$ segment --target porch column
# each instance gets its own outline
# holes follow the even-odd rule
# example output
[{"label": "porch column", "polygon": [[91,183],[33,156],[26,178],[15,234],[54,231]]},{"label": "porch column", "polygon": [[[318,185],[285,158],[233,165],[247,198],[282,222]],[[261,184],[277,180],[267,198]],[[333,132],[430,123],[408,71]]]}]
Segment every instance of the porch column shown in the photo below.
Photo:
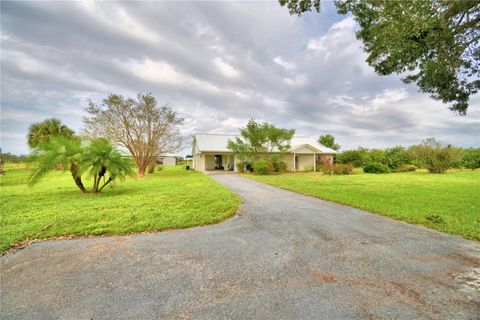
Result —
[{"label": "porch column", "polygon": [[313,158],[313,167],[315,173],[316,171],[316,153],[314,153]]},{"label": "porch column", "polygon": [[293,153],[293,170],[295,173],[296,169],[296,155],[297,154]]}]

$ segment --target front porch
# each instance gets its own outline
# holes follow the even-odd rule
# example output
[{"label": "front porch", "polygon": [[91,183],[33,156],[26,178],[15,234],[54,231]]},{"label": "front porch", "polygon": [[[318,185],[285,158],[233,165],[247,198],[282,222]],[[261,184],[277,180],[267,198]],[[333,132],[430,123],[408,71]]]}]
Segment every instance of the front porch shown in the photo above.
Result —
[{"label": "front porch", "polygon": [[194,169],[196,170],[212,172],[213,171],[235,171],[235,158],[233,153],[201,153],[203,154],[196,155],[194,161],[195,166]]}]

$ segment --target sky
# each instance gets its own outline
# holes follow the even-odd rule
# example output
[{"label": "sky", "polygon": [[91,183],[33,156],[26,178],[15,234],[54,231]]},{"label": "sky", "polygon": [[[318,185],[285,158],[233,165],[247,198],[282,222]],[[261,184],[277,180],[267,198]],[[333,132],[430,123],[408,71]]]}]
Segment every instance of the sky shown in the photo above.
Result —
[{"label": "sky", "polygon": [[[343,150],[364,146],[370,148],[417,144],[429,136],[460,146],[480,146],[480,95],[473,96],[467,116],[460,116],[448,110],[448,106],[432,99],[413,84],[404,84],[398,75],[378,76],[366,62],[361,43],[354,37],[358,26],[351,16],[337,14],[332,2],[322,2],[322,13],[309,13],[300,17],[291,15],[276,2],[46,2],[9,2],[1,1],[1,146],[4,153],[27,154],[26,135],[30,124],[55,116],[78,133],[82,132],[87,98],[98,104],[112,92],[134,98],[138,92],[151,92],[160,104],[167,104],[186,119],[180,131],[188,139],[194,133],[236,133],[251,118],[272,123],[280,127],[296,129],[297,135],[315,137],[328,133],[333,134]],[[189,145],[181,152],[188,153]]]}]

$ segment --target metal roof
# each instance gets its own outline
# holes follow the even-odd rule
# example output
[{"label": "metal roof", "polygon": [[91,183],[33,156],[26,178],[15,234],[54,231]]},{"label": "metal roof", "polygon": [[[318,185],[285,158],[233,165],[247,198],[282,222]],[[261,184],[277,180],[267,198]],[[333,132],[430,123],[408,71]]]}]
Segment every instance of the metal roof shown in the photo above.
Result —
[{"label": "metal roof", "polygon": [[[227,147],[228,141],[236,137],[240,137],[238,135],[220,134],[195,134],[194,136],[193,143],[197,145],[198,149],[198,152],[232,152]],[[293,151],[302,147],[306,145],[315,148],[319,153],[332,154],[338,153],[336,151],[323,145],[319,143],[314,139],[308,137],[294,136],[291,141],[291,150]]]}]

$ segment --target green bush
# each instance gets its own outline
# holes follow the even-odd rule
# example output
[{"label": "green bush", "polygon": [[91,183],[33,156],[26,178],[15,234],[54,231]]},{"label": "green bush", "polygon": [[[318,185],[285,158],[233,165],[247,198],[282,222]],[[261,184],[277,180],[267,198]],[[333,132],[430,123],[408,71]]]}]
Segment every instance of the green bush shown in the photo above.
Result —
[{"label": "green bush", "polygon": [[274,172],[286,172],[287,168],[287,164],[284,162],[280,160],[280,156],[276,154],[275,155],[271,155],[268,160],[271,162],[273,169]]},{"label": "green bush", "polygon": [[400,167],[393,170],[393,172],[399,173],[404,172],[409,172],[416,171],[416,166],[412,165],[404,165]]},{"label": "green bush", "polygon": [[239,162],[236,166],[236,171],[240,173],[244,173],[245,172],[245,168],[244,164],[240,162],[240,164]]},{"label": "green bush", "polygon": [[323,172],[325,174],[333,174],[333,169],[335,166],[335,164],[327,162],[325,163],[324,163],[319,167],[319,171]]},{"label": "green bush", "polygon": [[313,165],[308,165],[304,167],[304,171],[307,172],[313,172],[314,170]]},{"label": "green bush", "polygon": [[462,165],[466,168],[474,170],[475,169],[480,168],[480,148],[468,148],[470,149],[465,149],[462,161]]},{"label": "green bush", "polygon": [[[381,161],[380,163],[386,164],[390,169],[396,169],[409,164],[411,163],[411,157],[407,149],[402,146],[396,146],[391,148],[387,148],[385,151],[385,157],[384,161]],[[378,162],[380,161],[371,161],[374,162]]]},{"label": "green bush", "polygon": [[463,157],[463,150],[452,146],[444,144],[432,138],[428,138],[423,141],[422,144],[409,147],[410,153],[417,163],[432,173],[445,173],[448,169],[459,166]]},{"label": "green bush", "polygon": [[336,175],[348,175],[352,173],[354,167],[350,164],[337,164],[333,166],[333,173]]},{"label": "green bush", "polygon": [[385,165],[380,163],[368,163],[363,169],[364,172],[367,173],[387,173],[389,172],[389,168]]},{"label": "green bush", "polygon": [[320,171],[321,171],[325,174],[346,175],[348,175],[352,173],[354,167],[350,164],[340,164],[326,163],[322,165],[321,164]]},{"label": "green bush", "polygon": [[253,162],[253,170],[256,174],[263,175],[268,175],[273,173],[273,165],[270,161],[262,159],[263,160],[257,160]]},{"label": "green bush", "polygon": [[335,160],[336,162],[346,164],[351,164],[356,167],[361,167],[365,165],[365,164],[368,160],[368,149],[360,147],[356,150],[349,150],[343,151],[343,152],[336,155]]}]

